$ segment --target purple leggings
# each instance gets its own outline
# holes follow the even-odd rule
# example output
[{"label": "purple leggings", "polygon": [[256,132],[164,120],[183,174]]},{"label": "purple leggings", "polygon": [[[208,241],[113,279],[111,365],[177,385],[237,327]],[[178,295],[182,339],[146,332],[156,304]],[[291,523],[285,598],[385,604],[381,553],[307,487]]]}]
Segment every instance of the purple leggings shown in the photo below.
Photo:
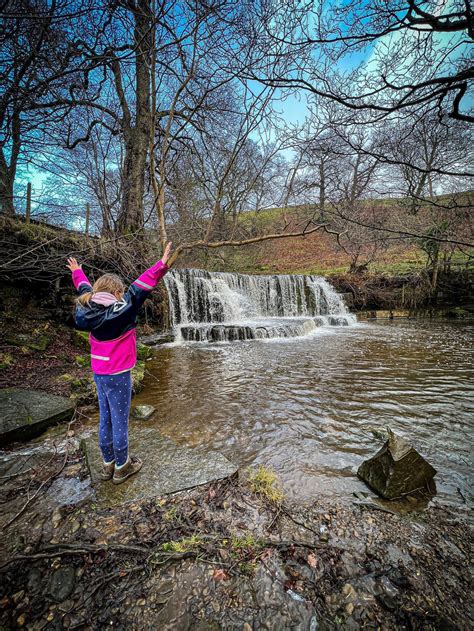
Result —
[{"label": "purple leggings", "polygon": [[94,379],[97,388],[100,414],[99,435],[99,445],[105,462],[115,461],[116,465],[121,466],[128,460],[128,424],[132,390],[131,379],[131,371],[122,373],[113,375],[102,375],[94,374]]}]

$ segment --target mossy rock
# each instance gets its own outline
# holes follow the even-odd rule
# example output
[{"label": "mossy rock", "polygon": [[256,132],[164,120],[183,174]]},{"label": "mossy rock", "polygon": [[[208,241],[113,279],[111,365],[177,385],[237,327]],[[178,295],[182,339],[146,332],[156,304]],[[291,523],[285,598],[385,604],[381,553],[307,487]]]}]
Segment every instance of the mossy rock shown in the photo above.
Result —
[{"label": "mossy rock", "polygon": [[72,341],[76,347],[84,349],[88,351],[90,350],[89,335],[88,331],[81,331],[73,328],[71,335]]},{"label": "mossy rock", "polygon": [[20,347],[18,348],[40,351],[45,351],[51,342],[51,337],[45,334],[36,335],[24,334],[10,334],[6,337],[6,341],[9,345]]},{"label": "mossy rock", "polygon": [[93,378],[88,376],[87,376],[75,378],[71,381],[71,385],[72,389],[77,391],[86,389],[94,385],[93,382]]},{"label": "mossy rock", "polygon": [[12,356],[8,353],[0,353],[0,370],[4,370],[7,369],[12,365],[14,361]]},{"label": "mossy rock", "polygon": [[92,373],[89,373],[82,377],[74,378],[71,383],[71,392],[70,399],[74,401],[77,404],[89,404],[97,402],[97,391]]},{"label": "mossy rock", "polygon": [[145,361],[137,361],[136,366],[131,370],[132,384],[132,391],[135,395],[140,392],[142,388],[142,383],[144,379],[145,373]]},{"label": "mossy rock", "polygon": [[153,353],[152,348],[142,343],[138,342],[137,345],[137,359],[141,361],[145,361],[148,359],[152,357]]},{"label": "mossy rock", "polygon": [[83,367],[87,366],[89,363],[89,359],[90,358],[79,355],[76,355],[75,357],[75,361],[78,366]]},{"label": "mossy rock", "polygon": [[446,312],[446,316],[450,318],[467,318],[471,317],[472,314],[467,310],[460,307],[455,307]]}]

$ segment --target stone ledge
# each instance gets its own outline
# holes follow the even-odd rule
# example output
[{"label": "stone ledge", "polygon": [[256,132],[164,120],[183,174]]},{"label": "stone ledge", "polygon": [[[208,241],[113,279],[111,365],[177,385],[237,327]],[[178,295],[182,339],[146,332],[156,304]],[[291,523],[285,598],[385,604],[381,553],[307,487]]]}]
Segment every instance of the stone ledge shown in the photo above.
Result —
[{"label": "stone ledge", "polygon": [[155,429],[132,424],[130,435],[130,452],[140,457],[143,461],[143,468],[139,473],[120,485],[115,485],[110,481],[101,481],[98,474],[101,463],[101,456],[97,442],[97,434],[82,440],[81,447],[85,455],[98,503],[113,506],[141,499],[160,496],[185,490],[234,475],[239,469],[221,454],[216,452],[204,452],[178,445]]},{"label": "stone ledge", "polygon": [[52,425],[61,422],[71,420],[75,409],[74,402],[64,397],[49,394],[45,392],[33,390],[12,388],[0,389],[0,441],[2,446],[17,440],[28,440],[39,435]]}]

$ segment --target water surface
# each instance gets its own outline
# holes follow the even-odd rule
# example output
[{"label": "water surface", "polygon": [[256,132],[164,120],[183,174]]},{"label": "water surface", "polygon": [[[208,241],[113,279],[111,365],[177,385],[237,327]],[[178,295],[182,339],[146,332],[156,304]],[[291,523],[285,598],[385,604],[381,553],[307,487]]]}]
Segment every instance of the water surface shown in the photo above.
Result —
[{"label": "water surface", "polygon": [[462,503],[469,498],[470,448],[473,432],[473,355],[474,323],[436,320],[401,320],[360,324],[350,327],[325,327],[304,338],[212,344],[192,344],[158,348],[155,359],[148,363],[144,391],[134,399],[134,403],[151,403],[158,409],[152,422],[162,432],[181,444],[220,451],[238,465],[260,464],[271,465],[279,475],[287,495],[294,499],[308,500],[322,495],[344,495],[367,488],[355,477],[355,471],[362,460],[376,451],[383,444],[371,431],[389,426],[411,441],[439,472],[436,478],[440,499]]}]

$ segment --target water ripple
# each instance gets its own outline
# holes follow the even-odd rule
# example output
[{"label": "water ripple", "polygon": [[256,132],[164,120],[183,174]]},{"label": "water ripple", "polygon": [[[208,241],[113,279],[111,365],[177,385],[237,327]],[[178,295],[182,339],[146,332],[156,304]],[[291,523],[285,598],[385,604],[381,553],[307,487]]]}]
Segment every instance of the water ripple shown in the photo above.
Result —
[{"label": "water ripple", "polygon": [[159,410],[154,420],[161,431],[183,444],[207,446],[221,451],[238,464],[263,463],[275,467],[289,496],[308,499],[320,494],[349,493],[362,487],[354,474],[359,462],[381,446],[372,431],[389,426],[411,440],[439,471],[437,478],[441,494],[459,498],[469,496],[470,452],[474,416],[473,323],[405,320],[337,328],[332,334],[273,342],[243,342],[223,346],[203,345],[161,348],[148,368],[158,380],[148,378],[145,389],[135,401],[151,403]]}]

